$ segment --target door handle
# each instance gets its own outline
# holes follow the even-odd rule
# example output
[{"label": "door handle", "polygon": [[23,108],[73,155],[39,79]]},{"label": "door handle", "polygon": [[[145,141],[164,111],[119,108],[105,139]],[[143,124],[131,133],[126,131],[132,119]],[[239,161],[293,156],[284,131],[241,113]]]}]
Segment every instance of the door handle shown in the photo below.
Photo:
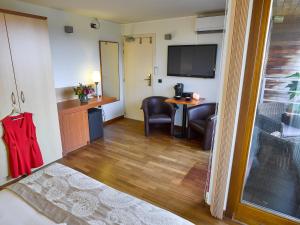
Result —
[{"label": "door handle", "polygon": [[23,91],[21,91],[21,99],[22,103],[25,103],[25,96]]},{"label": "door handle", "polygon": [[151,86],[152,82],[152,76],[151,72],[148,76],[149,77],[143,80],[149,81],[148,82],[148,86]]}]

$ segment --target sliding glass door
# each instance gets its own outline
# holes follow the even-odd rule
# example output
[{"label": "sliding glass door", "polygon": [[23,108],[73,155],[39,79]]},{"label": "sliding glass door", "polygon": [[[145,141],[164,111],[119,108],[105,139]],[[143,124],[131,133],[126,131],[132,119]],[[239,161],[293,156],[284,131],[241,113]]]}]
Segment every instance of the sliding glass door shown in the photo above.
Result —
[{"label": "sliding glass door", "polygon": [[236,219],[251,224],[300,224],[300,0],[276,0],[272,1],[264,0],[260,1],[254,0],[251,32],[255,32],[249,42],[246,70],[239,124],[235,153],[235,162],[233,174],[238,176],[232,177],[229,204],[229,209]]}]

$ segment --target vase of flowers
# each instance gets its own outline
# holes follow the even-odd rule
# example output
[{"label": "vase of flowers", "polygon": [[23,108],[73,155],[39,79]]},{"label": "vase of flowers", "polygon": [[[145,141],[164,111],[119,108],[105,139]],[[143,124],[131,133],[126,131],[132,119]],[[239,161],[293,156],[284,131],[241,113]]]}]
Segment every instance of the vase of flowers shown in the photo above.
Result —
[{"label": "vase of flowers", "polygon": [[88,101],[88,96],[89,94],[93,94],[94,92],[94,88],[93,90],[92,86],[84,85],[80,83],[79,82],[79,86],[75,87],[74,90],[76,96],[77,94],[81,103],[87,103]]}]

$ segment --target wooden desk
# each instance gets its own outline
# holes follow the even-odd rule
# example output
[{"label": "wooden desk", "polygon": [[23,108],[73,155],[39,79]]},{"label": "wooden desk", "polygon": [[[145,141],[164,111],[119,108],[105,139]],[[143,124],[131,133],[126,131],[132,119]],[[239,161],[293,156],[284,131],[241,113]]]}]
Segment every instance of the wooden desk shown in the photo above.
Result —
[{"label": "wooden desk", "polygon": [[61,136],[63,152],[64,155],[83,146],[87,145],[90,141],[89,133],[88,114],[88,109],[89,109],[111,103],[116,101],[116,98],[102,96],[102,97],[90,99],[88,103],[80,103],[79,99],[65,101],[57,103]]},{"label": "wooden desk", "polygon": [[178,100],[174,98],[169,98],[164,101],[169,103],[183,105],[182,120],[182,127],[181,134],[174,136],[181,138],[186,137],[186,125],[187,107],[189,105],[193,106],[201,104],[206,100],[203,98],[198,99],[200,100],[192,99],[189,101],[188,101],[183,98]]}]

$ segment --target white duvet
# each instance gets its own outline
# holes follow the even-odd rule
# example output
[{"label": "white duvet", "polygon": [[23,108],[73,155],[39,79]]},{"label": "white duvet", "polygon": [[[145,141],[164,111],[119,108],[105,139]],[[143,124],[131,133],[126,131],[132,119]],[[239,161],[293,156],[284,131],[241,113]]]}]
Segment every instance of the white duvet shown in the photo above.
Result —
[{"label": "white duvet", "polygon": [[12,192],[8,190],[2,190],[4,191],[0,191],[0,224],[3,225],[57,225],[57,224],[38,212],[30,206],[15,194]]}]

